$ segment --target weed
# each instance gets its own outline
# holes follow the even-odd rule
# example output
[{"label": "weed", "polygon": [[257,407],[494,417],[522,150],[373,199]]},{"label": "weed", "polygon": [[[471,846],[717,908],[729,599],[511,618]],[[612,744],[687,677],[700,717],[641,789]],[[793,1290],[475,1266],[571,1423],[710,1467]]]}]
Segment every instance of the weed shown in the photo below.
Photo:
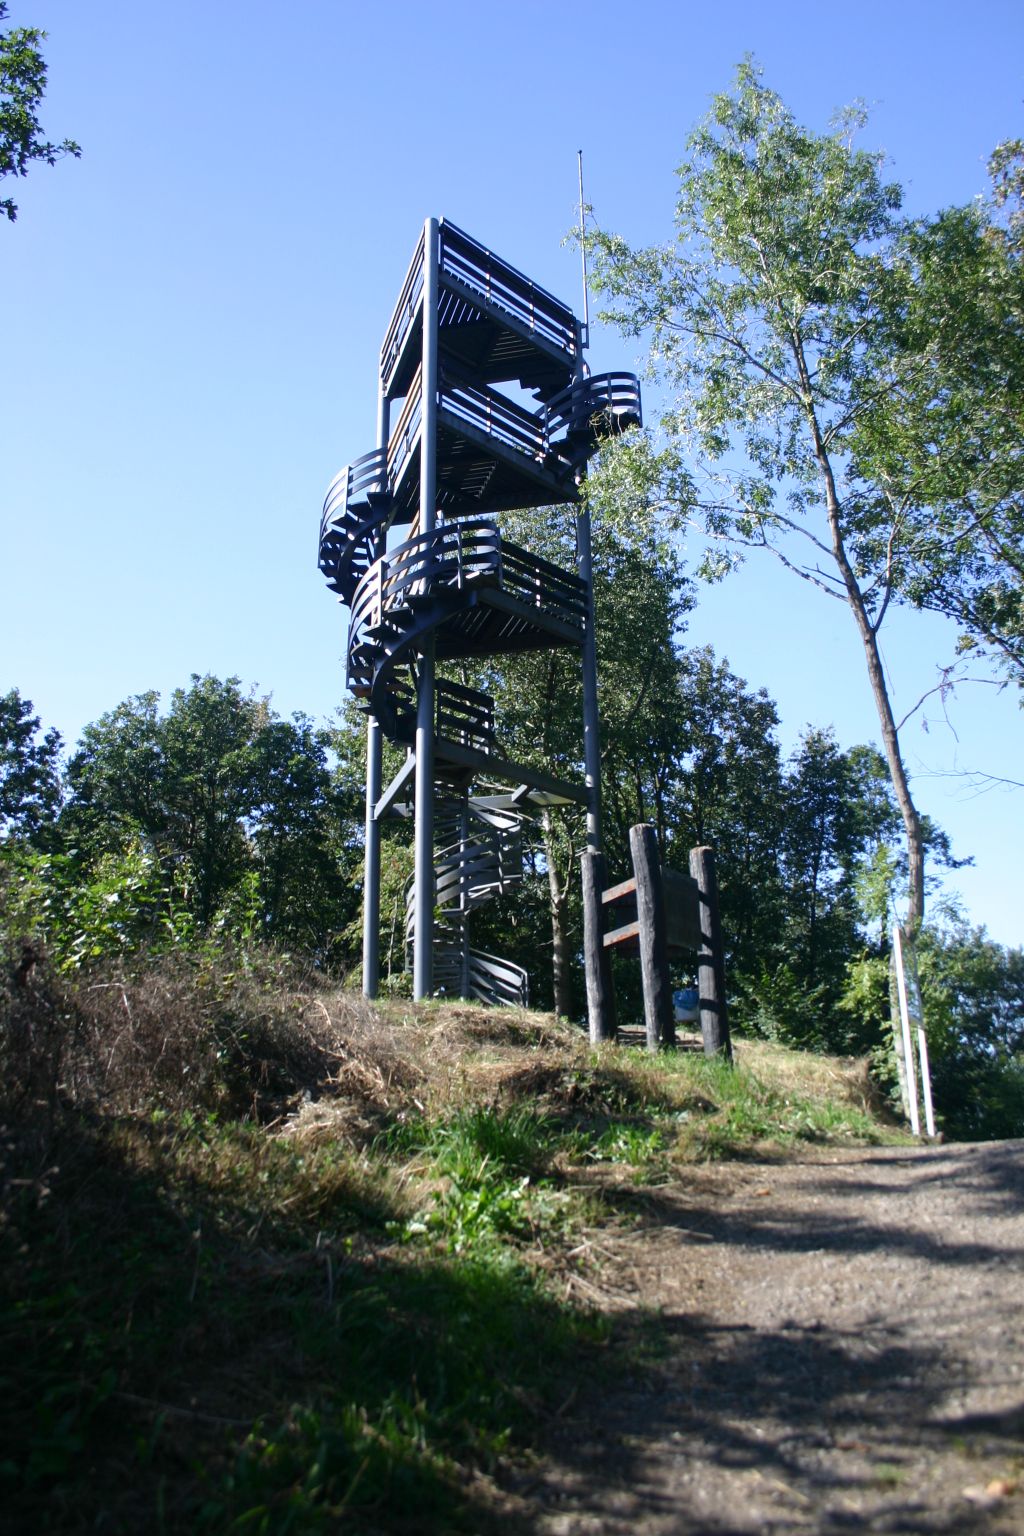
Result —
[{"label": "weed", "polygon": [[665,1134],[658,1128],[648,1129],[634,1125],[621,1124],[611,1126],[594,1141],[587,1154],[592,1159],[619,1162],[638,1168],[644,1168],[663,1162],[666,1146]]}]

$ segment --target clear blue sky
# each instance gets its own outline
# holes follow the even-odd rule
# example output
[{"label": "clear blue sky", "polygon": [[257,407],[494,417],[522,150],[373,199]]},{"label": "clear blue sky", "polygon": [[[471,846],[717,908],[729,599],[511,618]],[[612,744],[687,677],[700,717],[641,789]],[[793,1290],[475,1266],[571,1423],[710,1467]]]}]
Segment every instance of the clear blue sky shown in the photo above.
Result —
[{"label": "clear blue sky", "polygon": [[[865,143],[885,149],[915,213],[967,200],[984,187],[986,157],[998,140],[1024,132],[1024,6],[1017,0],[812,4],[569,3],[352,5],[344,0],[181,0],[173,5],[124,0],[12,0],[8,24],[46,27],[50,84],[41,119],[50,138],[78,138],[84,156],[18,182],[19,222],[0,229],[4,302],[0,484],[5,580],[0,615],[0,692],[16,685],[67,738],[131,693],[186,684],[191,671],[234,674],[272,694],[276,709],[328,716],[342,696],[343,617],[315,570],[316,536],[323,490],[338,466],[374,446],[375,358],[423,217],[444,214],[571,303],[579,298],[577,258],[560,240],[575,216],[577,147],[584,148],[588,197],[602,223],[637,241],[667,238],[683,138],[748,50],[804,123],[823,129],[835,107],[862,97],[873,111]],[[840,606],[790,588],[759,565],[705,597],[690,630],[778,700],[788,747],[807,723],[833,724],[844,745],[878,736],[855,636]],[[975,795],[948,771],[961,766],[1024,779],[1024,717],[1011,696],[979,685],[950,707],[957,740],[935,706],[907,738],[920,803],[978,863],[950,882],[1003,943],[1024,941],[1024,792]],[[895,625],[886,647],[898,707],[909,708],[950,656],[953,638],[941,624],[914,618]],[[627,343],[598,330],[590,359],[596,368],[630,365]]]}]

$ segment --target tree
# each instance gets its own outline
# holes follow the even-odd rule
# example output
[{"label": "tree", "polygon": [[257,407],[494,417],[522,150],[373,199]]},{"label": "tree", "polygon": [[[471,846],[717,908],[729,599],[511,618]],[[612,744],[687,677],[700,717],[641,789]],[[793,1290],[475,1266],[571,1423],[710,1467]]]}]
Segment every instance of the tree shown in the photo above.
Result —
[{"label": "tree", "polygon": [[[592,521],[601,729],[604,850],[609,870],[628,868],[628,831],[631,824],[650,818],[666,834],[668,780],[682,727],[676,676],[677,636],[693,598],[678,556],[660,535],[643,501],[619,500],[600,479],[592,501]],[[574,648],[498,658],[477,669],[461,668],[459,678],[492,694],[502,750],[512,759],[578,782],[583,778],[582,687],[579,654]],[[541,910],[536,881],[506,906],[516,914],[524,962],[532,963],[543,938],[538,925],[547,920],[553,959],[553,1002],[558,1013],[574,1013],[571,976],[578,927],[579,854],[584,846],[582,817],[575,808],[545,810],[540,819],[542,850],[537,866],[546,888],[546,911]],[[575,562],[575,507],[504,514],[501,520],[504,534],[571,570]],[[483,936],[496,915],[483,911],[475,925]],[[506,938],[494,942],[503,954],[511,954]]]},{"label": "tree", "polygon": [[[1024,1135],[1024,950],[1006,948],[989,939],[983,928],[972,929],[955,910],[945,910],[922,928],[915,946],[937,1121],[948,1136],[957,1140],[981,1140]],[[864,954],[850,964],[847,993],[840,1007],[850,1020],[850,1045],[855,1049],[873,1048],[873,1076],[889,1085],[894,1102],[898,1102],[897,1074],[891,1039],[883,1045],[890,990],[889,958],[884,954]]]},{"label": "tree", "polygon": [[[893,315],[890,366],[851,435],[851,458],[858,474],[883,486],[902,534],[892,562],[895,587],[903,601],[947,615],[961,628],[964,645],[996,655],[1011,676],[1024,686],[1024,287],[1019,203],[1022,174],[1020,146],[1002,145],[990,162],[997,189],[993,198],[907,225],[901,240],[900,258],[905,278],[905,299]],[[873,565],[885,557],[880,530],[867,530],[859,557]]]},{"label": "tree", "polygon": [[328,754],[332,738],[301,715],[288,722],[278,718],[263,699],[243,693],[238,680],[193,676],[189,689],[176,689],[163,716],[155,691],[134,697],[86,728],[68,767],[69,799],[60,823],[66,846],[75,850],[83,880],[106,858],[139,847],[156,858],[163,871],[165,900],[179,903],[202,931],[220,915],[237,924],[255,924],[258,936],[299,942],[319,954],[351,918],[352,892],[344,855],[351,840],[351,802],[334,784]]},{"label": "tree", "polygon": [[887,764],[905,830],[909,870],[909,923],[917,925],[925,910],[923,826],[911,792],[879,648],[879,634],[893,595],[903,526],[881,481],[865,473],[871,461],[853,461],[857,428],[891,369],[894,331],[906,294],[905,274],[898,264],[900,191],[880,178],[880,158],[853,147],[864,114],[848,111],[833,132],[821,136],[801,128],[749,61],[739,71],[734,92],[716,97],[710,115],[689,139],[689,157],[680,168],[676,242],[664,248],[633,250],[617,235],[596,234],[597,282],[617,304],[610,316],[631,335],[651,334],[651,366],[677,389],[667,453],[634,452],[638,474],[662,473],[682,519],[697,517],[706,533],[736,549],[768,549],[794,574],[847,606],[860,636]]},{"label": "tree", "polygon": [[[52,166],[60,159],[70,155],[79,159],[81,152],[79,145],[68,138],[57,145],[42,138],[38,117],[38,108],[46,89],[47,69],[39,47],[48,34],[36,28],[16,28],[0,33],[0,177],[27,175],[30,165],[43,162]],[[17,219],[17,204],[9,197],[0,199],[0,210],[11,222]],[[0,22],[7,18],[8,5],[0,0]]]},{"label": "tree", "polygon": [[40,720],[32,714],[32,703],[22,699],[16,688],[0,698],[0,838],[21,837],[36,841],[53,822],[61,800],[59,761],[62,743],[59,733],[51,729],[40,738]]},{"label": "tree", "polygon": [[1005,948],[989,939],[984,929],[972,929],[955,914],[943,926],[925,929],[918,955],[923,1004],[933,1065],[933,1089],[944,1127],[955,1139],[986,1139],[1024,1135],[1024,950]]},{"label": "tree", "polygon": [[754,691],[706,646],[679,654],[676,683],[684,722],[675,746],[676,777],[671,819],[672,831],[665,848],[667,863],[687,870],[689,848],[708,843],[715,848],[721,911],[730,983],[741,987],[779,950],[783,917],[780,852],[783,819],[782,774],[777,736],[777,707],[764,689]]},{"label": "tree", "polygon": [[250,824],[250,845],[259,879],[263,929],[265,936],[299,943],[306,952],[324,957],[337,950],[337,936],[351,917],[355,901],[354,884],[360,850],[353,846],[352,832],[361,820],[362,807],[352,792],[352,784],[337,769],[332,773],[328,754],[335,749],[336,733],[317,728],[308,717],[298,712],[289,722],[270,716],[256,737],[256,801]]}]

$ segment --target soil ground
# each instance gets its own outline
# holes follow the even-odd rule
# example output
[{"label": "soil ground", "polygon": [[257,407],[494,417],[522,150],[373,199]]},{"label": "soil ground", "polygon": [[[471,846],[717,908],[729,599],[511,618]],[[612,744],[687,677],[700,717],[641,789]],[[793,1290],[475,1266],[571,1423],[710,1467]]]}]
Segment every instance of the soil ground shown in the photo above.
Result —
[{"label": "soil ground", "polygon": [[638,1191],[638,1225],[600,1238],[600,1287],[619,1329],[635,1328],[638,1311],[656,1314],[653,1364],[603,1397],[568,1404],[548,1435],[544,1460],[513,1475],[505,1487],[511,1506],[539,1536],[655,1536],[689,1532],[720,1536],[801,1532],[950,1533],[995,1536],[1024,1532],[1024,1140],[991,1144],[822,1151],[805,1159],[697,1167],[665,1186]]}]

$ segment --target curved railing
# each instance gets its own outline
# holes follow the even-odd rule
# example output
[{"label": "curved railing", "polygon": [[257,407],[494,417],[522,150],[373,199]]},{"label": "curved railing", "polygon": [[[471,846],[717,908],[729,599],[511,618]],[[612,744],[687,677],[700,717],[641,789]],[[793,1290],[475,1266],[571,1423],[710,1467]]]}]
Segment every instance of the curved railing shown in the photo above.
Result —
[{"label": "curved railing", "polygon": [[[516,615],[548,616],[582,636],[587,614],[586,587],[581,578],[502,538],[495,522],[485,519],[462,519],[416,536],[374,562],[352,593],[348,654],[350,688],[366,699],[388,736],[410,743],[416,725],[416,694],[406,672],[430,632],[474,602],[482,588],[492,587],[513,599]],[[529,981],[521,966],[469,948],[467,927],[470,911],[522,878],[522,817],[515,810],[478,807],[469,799],[460,803],[461,826],[438,815],[434,832],[442,846],[435,862],[434,987],[492,1003],[527,1006]],[[493,704],[488,695],[449,680],[437,681],[434,728],[441,756],[454,745],[497,756],[493,724]],[[411,935],[416,918],[412,883],[407,891],[407,933]]]},{"label": "curved railing", "polygon": [[501,537],[497,526],[487,519],[462,519],[416,536],[373,563],[352,595],[348,645],[348,686],[366,700],[392,735],[396,724],[393,678],[397,667],[414,652],[424,636],[460,609],[460,593],[472,593],[483,587],[496,587],[541,619],[549,618],[582,636],[586,622],[586,586],[581,578]]},{"label": "curved railing", "polygon": [[350,604],[358,584],[374,559],[376,539],[388,520],[390,502],[386,456],[384,450],[374,450],[342,468],[332,481],[325,497],[320,526],[318,563],[328,585]]},{"label": "curved railing", "polygon": [[610,434],[643,424],[639,379],[631,373],[615,372],[581,377],[550,400],[544,410],[545,425],[550,437],[557,438],[562,432],[572,436],[586,434],[588,452],[599,433]]},{"label": "curved railing", "polygon": [[[447,796],[435,806],[435,831],[443,839],[452,838],[435,856],[434,904],[438,914],[435,926],[433,973],[435,991],[471,997],[488,1004],[528,1007],[528,973],[513,962],[469,947],[467,923],[471,912],[523,878],[522,831],[523,817],[514,811],[478,806],[470,797],[455,799]],[[411,947],[415,923],[415,887],[412,879],[406,885],[406,944]]]},{"label": "curved railing", "polygon": [[[407,513],[396,509],[405,492],[399,483],[409,458],[418,448],[421,420],[420,376],[415,370],[389,442],[343,468],[329,486],[320,522],[319,565],[328,583],[350,607],[347,659],[349,687],[366,701],[386,734],[396,741],[412,743],[416,717],[415,667],[431,633],[446,624],[467,625],[463,637],[478,634],[476,608],[498,609],[483,624],[520,626],[535,644],[537,628],[565,644],[583,637],[587,621],[587,590],[582,578],[501,537],[497,524],[489,518],[457,518],[381,553],[387,527]],[[521,816],[511,809],[494,821],[467,799],[459,831],[438,824],[434,937],[435,986],[488,1002],[527,1005],[527,973],[511,962],[469,948],[467,923],[470,911],[522,877]],[[632,373],[613,373],[579,379],[532,413],[484,383],[466,381],[453,370],[440,380],[440,410],[501,446],[541,464],[567,481],[593,451],[599,436],[641,424],[640,384]],[[442,679],[437,682],[434,730],[441,760],[447,743],[450,766],[468,761],[453,746],[499,761],[491,700],[478,691]],[[418,275],[411,268],[402,316],[411,325],[419,298]],[[530,306],[526,288],[502,296],[496,270],[494,302]],[[415,922],[410,892],[407,921]],[[484,266],[476,266],[476,278],[486,280]],[[502,598],[482,596],[490,588]]]},{"label": "curved railing", "polygon": [[[591,454],[599,437],[642,424],[640,385],[635,375],[619,372],[580,378],[534,413],[486,385],[472,384],[452,374],[441,379],[438,397],[439,409],[504,448],[522,456],[568,483],[579,464]],[[328,487],[320,525],[319,564],[329,585],[349,602],[358,581],[371,562],[373,540],[385,521],[390,499],[419,443],[421,416],[420,374],[417,369],[386,449],[376,449],[343,468]]]}]

